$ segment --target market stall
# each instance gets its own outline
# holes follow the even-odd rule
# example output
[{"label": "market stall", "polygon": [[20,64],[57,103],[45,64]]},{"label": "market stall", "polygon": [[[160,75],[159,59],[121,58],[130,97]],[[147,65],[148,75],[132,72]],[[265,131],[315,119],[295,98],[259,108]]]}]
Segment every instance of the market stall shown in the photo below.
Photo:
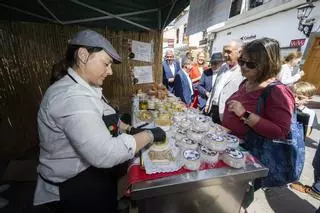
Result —
[{"label": "market stall", "polygon": [[139,212],[218,212],[231,213],[238,212],[244,197],[250,181],[267,175],[268,169],[259,163],[254,157],[239,146],[240,139],[230,134],[226,128],[212,122],[210,118],[201,114],[196,109],[186,109],[179,99],[170,94],[166,97],[157,98],[141,93],[133,98],[133,127],[144,126],[144,128],[158,126],[164,129],[167,135],[167,141],[156,143],[142,151],[141,155],[132,161],[128,171],[128,182],[130,186],[130,192],[131,199],[137,201]]},{"label": "market stall", "polygon": [[[153,82],[162,82],[162,30],[189,4],[189,0],[181,0],[173,1],[169,0],[157,1],[142,0],[137,1],[117,0],[102,1],[98,0],[87,0],[53,1],[43,0],[19,1],[3,0],[0,4],[0,19],[1,51],[0,72],[2,76],[0,80],[0,129],[3,143],[0,144],[0,155],[3,159],[12,160],[28,154],[30,150],[37,149],[38,141],[36,119],[37,113],[42,97],[50,83],[52,66],[63,58],[68,40],[77,32],[83,29],[90,28],[106,36],[122,58],[123,64],[113,66],[113,75],[107,78],[103,86],[103,92],[113,106],[118,107],[122,113],[128,113],[131,108],[129,99],[133,92],[148,85],[142,82],[135,84],[132,72],[135,67],[149,67]],[[133,51],[132,44],[136,44],[144,41],[150,48],[151,60],[143,61],[138,58],[128,57]]]}]

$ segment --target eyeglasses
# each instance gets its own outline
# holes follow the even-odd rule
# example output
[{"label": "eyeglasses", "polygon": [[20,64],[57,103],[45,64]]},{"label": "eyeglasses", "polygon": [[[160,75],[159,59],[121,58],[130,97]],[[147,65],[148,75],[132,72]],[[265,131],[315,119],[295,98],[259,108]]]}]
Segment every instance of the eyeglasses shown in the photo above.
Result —
[{"label": "eyeglasses", "polygon": [[238,59],[238,63],[240,66],[244,66],[245,63],[246,65],[246,67],[250,69],[255,69],[256,68],[256,64],[254,62],[250,62],[242,60],[243,59]]}]

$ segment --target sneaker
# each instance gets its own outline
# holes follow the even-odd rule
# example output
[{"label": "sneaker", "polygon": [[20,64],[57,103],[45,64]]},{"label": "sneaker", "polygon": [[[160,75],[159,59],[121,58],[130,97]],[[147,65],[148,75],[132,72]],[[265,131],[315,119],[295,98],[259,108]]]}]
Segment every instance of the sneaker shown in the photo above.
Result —
[{"label": "sneaker", "polygon": [[303,184],[299,182],[294,182],[296,183],[292,183],[288,186],[290,186],[290,188],[303,193],[306,193],[306,190],[310,188],[310,186],[304,185]]},{"label": "sneaker", "polygon": [[0,209],[3,208],[8,205],[9,202],[7,202],[9,201],[1,197],[0,198]]},{"label": "sneaker", "polygon": [[310,195],[315,198],[315,199],[320,200],[320,193],[316,191],[315,191],[311,188],[310,188],[306,190],[306,193]]},{"label": "sneaker", "polygon": [[8,184],[3,184],[5,185],[1,185],[0,188],[0,194],[5,191],[9,189],[10,187],[10,185]]}]

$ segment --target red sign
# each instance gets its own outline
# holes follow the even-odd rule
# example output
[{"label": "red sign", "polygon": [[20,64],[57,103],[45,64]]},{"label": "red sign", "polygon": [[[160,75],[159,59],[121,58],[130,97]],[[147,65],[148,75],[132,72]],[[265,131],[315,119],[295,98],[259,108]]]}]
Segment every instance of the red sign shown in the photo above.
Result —
[{"label": "red sign", "polygon": [[304,45],[305,41],[305,39],[293,39],[295,40],[291,40],[290,45],[290,47],[300,47]]},{"label": "red sign", "polygon": [[170,48],[174,48],[174,39],[170,39],[166,40],[168,41],[168,47]]}]

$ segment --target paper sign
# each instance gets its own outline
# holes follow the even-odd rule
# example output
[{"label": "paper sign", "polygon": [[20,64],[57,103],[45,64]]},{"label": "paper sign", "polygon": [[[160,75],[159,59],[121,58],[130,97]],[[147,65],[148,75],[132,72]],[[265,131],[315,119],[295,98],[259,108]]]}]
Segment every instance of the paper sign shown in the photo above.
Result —
[{"label": "paper sign", "polygon": [[136,60],[148,62],[152,62],[152,47],[151,43],[147,43],[138,41],[132,40],[132,51],[135,55],[136,56],[132,59]]},{"label": "paper sign", "polygon": [[153,81],[152,66],[137,66],[135,67],[134,68],[134,77],[138,79],[138,83],[136,84],[151,83],[155,81]]}]

